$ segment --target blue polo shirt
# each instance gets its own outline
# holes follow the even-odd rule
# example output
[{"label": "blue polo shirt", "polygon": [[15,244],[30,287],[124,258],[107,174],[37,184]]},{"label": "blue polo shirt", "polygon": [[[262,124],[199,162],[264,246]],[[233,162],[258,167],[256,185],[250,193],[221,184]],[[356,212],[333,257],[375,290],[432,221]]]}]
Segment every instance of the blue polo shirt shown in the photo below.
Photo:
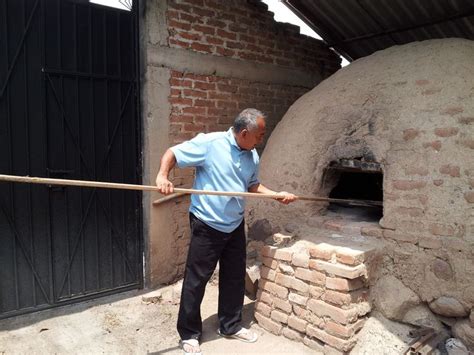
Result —
[{"label": "blue polo shirt", "polygon": [[[193,188],[203,190],[248,192],[249,187],[259,183],[258,178],[259,156],[255,149],[248,151],[240,149],[234,137],[232,127],[226,132],[218,132],[198,135],[194,138],[171,148],[175,156],[179,168],[196,166],[196,175]],[[230,233],[238,227],[244,218],[245,199],[241,197],[236,197],[205,195],[192,195],[189,211],[199,219],[213,228],[226,233]]]}]

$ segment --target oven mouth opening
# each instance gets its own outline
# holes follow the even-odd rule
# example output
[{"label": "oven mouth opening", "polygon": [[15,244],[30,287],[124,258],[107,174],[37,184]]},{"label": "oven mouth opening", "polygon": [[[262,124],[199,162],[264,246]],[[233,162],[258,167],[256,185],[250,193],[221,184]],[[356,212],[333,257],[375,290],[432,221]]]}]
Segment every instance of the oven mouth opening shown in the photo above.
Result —
[{"label": "oven mouth opening", "polygon": [[[328,198],[354,200],[354,203],[329,202],[328,211],[348,216],[358,221],[369,221],[367,222],[379,221],[383,216],[383,172],[379,163],[367,162],[357,159],[342,159],[336,162],[331,162],[325,173],[325,185],[330,188]],[[380,205],[370,204],[364,206],[362,200],[375,201],[380,202]]]}]

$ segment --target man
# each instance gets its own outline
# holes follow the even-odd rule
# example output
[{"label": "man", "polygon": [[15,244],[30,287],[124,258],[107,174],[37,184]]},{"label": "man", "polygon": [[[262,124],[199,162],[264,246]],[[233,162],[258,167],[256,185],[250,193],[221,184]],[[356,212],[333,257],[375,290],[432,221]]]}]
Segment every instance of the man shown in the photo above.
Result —
[{"label": "man", "polygon": [[[219,260],[219,287],[218,316],[220,324],[218,331],[219,335],[238,339],[247,342],[257,341],[257,334],[240,326],[244,298],[246,263],[246,246],[244,226],[244,214],[245,200],[241,197],[214,196],[208,195],[192,195],[190,209],[191,238],[186,265],[177,327],[185,354],[200,354],[199,342],[202,334],[202,324],[200,308],[206,286]],[[276,193],[259,183],[258,176],[259,157],[254,147],[262,142],[265,134],[265,115],[258,110],[250,108],[241,112],[236,118],[232,127],[226,132],[200,134],[191,140],[170,148],[163,155],[156,183],[161,193],[168,194],[173,192],[173,185],[168,179],[169,171],[177,164],[180,168],[192,166],[196,167],[196,175],[193,188],[205,190],[249,192],[275,194],[275,198],[282,203],[287,204],[295,200],[295,195],[285,192]]]}]

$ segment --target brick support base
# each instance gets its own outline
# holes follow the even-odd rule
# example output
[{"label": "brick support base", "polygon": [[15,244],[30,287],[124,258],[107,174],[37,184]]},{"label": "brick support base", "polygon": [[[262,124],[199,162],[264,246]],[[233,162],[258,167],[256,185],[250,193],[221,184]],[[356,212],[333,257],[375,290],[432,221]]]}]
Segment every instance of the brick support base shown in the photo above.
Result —
[{"label": "brick support base", "polygon": [[327,353],[347,353],[356,345],[358,331],[364,326],[367,315],[371,310],[368,300],[368,265],[376,254],[375,249],[369,247],[359,248],[352,248],[348,245],[332,245],[328,243],[306,243],[305,249],[293,247],[279,248],[272,246],[263,246],[262,253],[264,264],[261,270],[255,317],[260,326],[277,335],[281,335],[293,340],[302,342],[312,348]]}]

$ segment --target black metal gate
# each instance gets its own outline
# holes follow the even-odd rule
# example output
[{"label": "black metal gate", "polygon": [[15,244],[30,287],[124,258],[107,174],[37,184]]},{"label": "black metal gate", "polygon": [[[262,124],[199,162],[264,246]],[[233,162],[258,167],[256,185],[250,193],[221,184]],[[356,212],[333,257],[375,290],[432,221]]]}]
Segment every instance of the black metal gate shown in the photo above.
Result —
[{"label": "black metal gate", "polygon": [[[141,183],[140,132],[137,78],[138,69],[137,20],[136,11],[125,11],[91,4],[83,0],[0,0],[0,173],[8,174],[133,183]],[[40,185],[27,185],[0,183],[0,318],[6,317],[142,286],[141,195],[134,191],[89,189],[71,187],[63,188]]]}]

